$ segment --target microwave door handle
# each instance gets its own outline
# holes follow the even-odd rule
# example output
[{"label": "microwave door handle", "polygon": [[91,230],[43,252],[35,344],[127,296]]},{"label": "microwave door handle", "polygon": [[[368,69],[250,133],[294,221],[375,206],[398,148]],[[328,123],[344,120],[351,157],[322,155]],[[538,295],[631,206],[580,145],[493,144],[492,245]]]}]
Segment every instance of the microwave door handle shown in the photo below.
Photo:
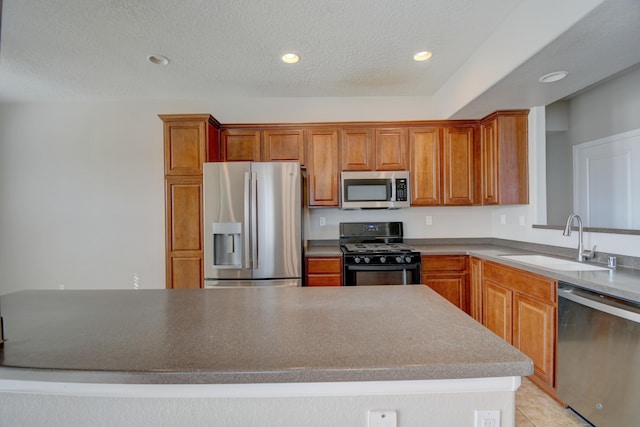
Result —
[{"label": "microwave door handle", "polygon": [[393,180],[389,180],[388,184],[390,196],[390,199],[388,200],[395,201],[395,185],[393,185]]}]

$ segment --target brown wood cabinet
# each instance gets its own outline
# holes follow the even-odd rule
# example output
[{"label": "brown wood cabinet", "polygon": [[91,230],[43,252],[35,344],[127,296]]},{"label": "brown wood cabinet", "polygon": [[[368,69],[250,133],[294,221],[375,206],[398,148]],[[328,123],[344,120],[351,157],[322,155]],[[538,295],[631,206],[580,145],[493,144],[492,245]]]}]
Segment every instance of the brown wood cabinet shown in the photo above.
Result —
[{"label": "brown wood cabinet", "polygon": [[232,129],[226,129],[221,131],[221,150],[224,161],[261,161],[261,134],[260,130]]},{"label": "brown wood cabinet", "polygon": [[357,129],[343,129],[341,133],[341,170],[346,171],[371,171],[375,169],[374,156],[375,151],[373,137],[373,129],[369,128],[361,128]]},{"label": "brown wood cabinet", "polygon": [[307,257],[305,261],[306,263],[306,286],[342,286],[342,257]]},{"label": "brown wood cabinet", "polygon": [[481,125],[481,141],[479,150],[476,150],[476,156],[479,160],[476,175],[476,186],[483,205],[500,204],[528,204],[528,118],[528,110],[518,110],[516,111],[501,111],[494,113],[482,120]]},{"label": "brown wood cabinet", "polygon": [[375,170],[381,171],[408,170],[408,148],[405,128],[382,128],[375,130]]},{"label": "brown wood cabinet", "polygon": [[464,255],[440,255],[436,256],[422,256],[422,283],[428,286],[456,306],[468,314],[470,313],[469,300],[469,285],[467,264],[468,256]]},{"label": "brown wood cabinet", "polygon": [[469,257],[469,269],[470,291],[470,315],[479,322],[482,323],[482,279],[483,263],[481,259],[474,257]]},{"label": "brown wood cabinet", "polygon": [[165,238],[166,288],[199,288],[203,286],[203,251],[202,196],[202,166],[203,162],[220,160],[218,137],[219,124],[210,115],[159,115],[164,124],[165,182],[165,213],[166,221]]},{"label": "brown wood cabinet", "polygon": [[482,322],[485,326],[520,350],[532,359],[534,364],[534,374],[530,379],[552,394],[555,386],[555,372],[557,329],[557,298],[556,294],[557,282],[549,278],[485,260],[483,264],[482,299]]},{"label": "brown wood cabinet", "polygon": [[468,127],[446,127],[443,132],[442,151],[442,181],[443,205],[472,205],[474,196],[473,189],[473,164],[474,142],[474,128],[470,126]]},{"label": "brown wood cabinet", "polygon": [[307,147],[308,165],[307,163],[308,206],[338,207],[340,203],[339,192],[339,150],[338,131],[335,129],[312,129],[308,131]]},{"label": "brown wood cabinet", "polygon": [[409,149],[411,180],[411,204],[418,206],[456,205],[472,205],[474,201],[474,126],[448,127],[413,128],[409,129]]},{"label": "brown wood cabinet", "polygon": [[262,158],[263,161],[299,161],[302,167],[305,165],[305,153],[304,130],[298,129],[280,129],[276,130],[268,130],[264,131],[264,140]]}]

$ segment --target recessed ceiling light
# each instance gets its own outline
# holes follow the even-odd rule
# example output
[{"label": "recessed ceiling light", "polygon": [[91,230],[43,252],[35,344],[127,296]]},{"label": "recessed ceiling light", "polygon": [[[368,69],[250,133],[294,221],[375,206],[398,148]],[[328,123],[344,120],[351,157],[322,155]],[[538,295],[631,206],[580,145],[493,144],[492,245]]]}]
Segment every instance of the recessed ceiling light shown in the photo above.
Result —
[{"label": "recessed ceiling light", "polygon": [[297,54],[293,53],[286,53],[288,54],[284,54],[281,58],[283,62],[290,64],[297,63],[300,59],[300,58]]},{"label": "recessed ceiling light", "polygon": [[151,55],[146,59],[150,62],[157,65],[166,65],[170,62],[168,58],[164,56],[158,55]]},{"label": "recessed ceiling light", "polygon": [[428,60],[429,59],[432,57],[432,52],[426,51],[422,51],[417,53],[416,53],[413,58],[415,61],[419,61],[419,62]]},{"label": "recessed ceiling light", "polygon": [[558,81],[564,78],[568,75],[568,71],[555,71],[557,72],[552,72],[544,75],[539,78],[539,82],[545,83],[549,83]]}]

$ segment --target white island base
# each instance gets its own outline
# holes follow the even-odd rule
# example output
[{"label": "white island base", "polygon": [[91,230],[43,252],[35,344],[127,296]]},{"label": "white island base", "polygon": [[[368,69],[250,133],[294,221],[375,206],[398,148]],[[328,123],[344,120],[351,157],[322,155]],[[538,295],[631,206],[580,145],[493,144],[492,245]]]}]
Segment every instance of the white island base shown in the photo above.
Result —
[{"label": "white island base", "polygon": [[[312,383],[244,384],[104,384],[9,380],[0,380],[0,426],[46,426],[50,427],[101,426],[167,426],[281,427],[285,426],[306,427],[402,427],[427,426],[450,427],[474,427],[475,411],[500,411],[500,427],[515,427],[515,393],[521,383],[521,376],[508,377],[440,380]],[[384,419],[378,411],[392,411]]]}]

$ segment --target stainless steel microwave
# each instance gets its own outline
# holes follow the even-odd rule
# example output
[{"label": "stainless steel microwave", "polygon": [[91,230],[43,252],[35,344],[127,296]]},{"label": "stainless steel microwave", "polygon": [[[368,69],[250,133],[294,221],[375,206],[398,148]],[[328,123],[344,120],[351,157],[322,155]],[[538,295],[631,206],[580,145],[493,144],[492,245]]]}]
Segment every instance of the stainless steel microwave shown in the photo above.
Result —
[{"label": "stainless steel microwave", "polygon": [[341,172],[341,209],[388,209],[405,208],[410,206],[409,177],[409,171],[354,171],[352,172]]}]

